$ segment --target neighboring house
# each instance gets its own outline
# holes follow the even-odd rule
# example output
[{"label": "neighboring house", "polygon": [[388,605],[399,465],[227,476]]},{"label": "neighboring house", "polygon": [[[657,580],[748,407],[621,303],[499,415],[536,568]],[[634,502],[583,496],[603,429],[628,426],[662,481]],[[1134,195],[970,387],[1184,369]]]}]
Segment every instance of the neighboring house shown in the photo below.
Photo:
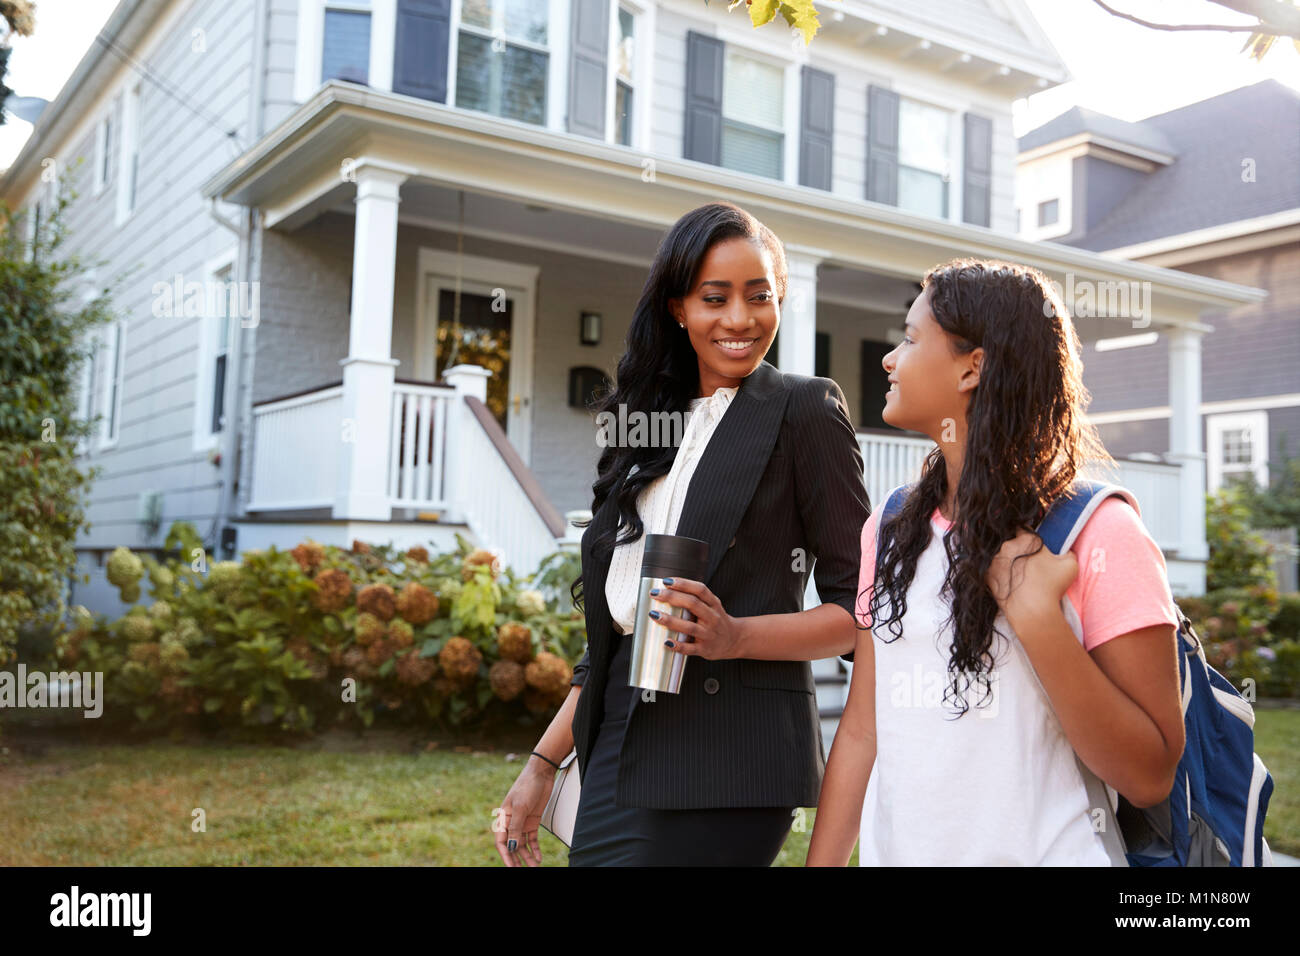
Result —
[{"label": "neighboring house", "polygon": [[[521,573],[576,535],[569,520],[588,507],[598,448],[584,397],[601,375],[612,375],[649,264],[663,231],[688,209],[722,197],[751,210],[786,242],[791,283],[773,361],[786,371],[833,376],[843,388],[860,435],[871,500],[913,475],[931,442],[884,427],[879,415],[886,386],[879,358],[895,344],[917,281],[931,265],[968,253],[1027,262],[1061,282],[1150,283],[1156,325],[1188,344],[1174,364],[1193,361],[1203,313],[1257,300],[1254,289],[1015,237],[1013,100],[1068,78],[1062,63],[1021,1],[944,0],[913,9],[862,0],[834,4],[809,50],[778,23],[754,31],[744,13],[698,0],[554,0],[523,5],[481,0],[123,0],[0,184],[0,195],[16,207],[37,201],[42,157],[69,169],[81,194],[68,219],[76,246],[105,259],[103,278],[135,268],[118,299],[124,320],[106,332],[85,389],[85,409],[105,422],[84,456],[104,469],[89,506],[92,528],[78,545],[96,585],[77,593],[88,604],[113,607],[99,564],[113,546],[157,547],[173,519],[191,520],[222,556],[302,540],[449,544],[455,530],[496,549]],[[1151,530],[1194,589],[1205,557],[1204,519],[1179,522],[1181,501],[1201,487],[1199,436],[1186,433],[1179,462],[1123,477],[1142,496]],[[1167,390],[1171,407],[1195,408],[1194,385],[1175,375]],[[458,301],[462,348],[456,368],[446,367]],[[1090,340],[1110,333],[1102,320],[1081,330]]]},{"label": "neighboring house", "polygon": [[[1300,453],[1300,93],[1271,79],[1133,123],[1087,110],[1073,108],[1021,138],[1017,188],[1022,237],[1065,243],[1113,257],[1266,289],[1268,300],[1203,314],[1206,331],[1197,383],[1199,416],[1189,423],[1204,444],[1207,488],[1213,491],[1235,476],[1251,475],[1263,486],[1269,482],[1269,467]],[[1086,381],[1094,396],[1091,414],[1112,454],[1166,456],[1171,450],[1169,401],[1170,337],[1153,327],[1089,343],[1085,357]]]}]

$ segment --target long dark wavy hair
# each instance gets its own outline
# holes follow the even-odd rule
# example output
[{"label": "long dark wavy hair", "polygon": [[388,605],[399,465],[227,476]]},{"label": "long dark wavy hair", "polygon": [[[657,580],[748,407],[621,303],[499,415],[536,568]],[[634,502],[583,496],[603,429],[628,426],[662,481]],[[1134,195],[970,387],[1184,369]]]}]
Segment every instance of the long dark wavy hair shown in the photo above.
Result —
[{"label": "long dark wavy hair", "polygon": [[[987,572],[1002,543],[1025,528],[1034,529],[1052,502],[1067,489],[1087,460],[1110,461],[1095,430],[1083,416],[1090,397],[1083,384],[1079,340],[1073,323],[1052,283],[1038,270],[1018,264],[963,258],[930,269],[921,285],[937,324],[949,335],[954,354],[966,354],[978,347],[984,350],[978,385],[973,390],[966,414],[966,445],[956,495],[956,519],[942,539],[949,563],[939,598],[949,604],[949,678],[943,699],[960,718],[969,708],[965,694],[973,684],[980,690],[979,705],[990,698],[994,635],[1009,639],[994,627],[1000,609],[986,582]],[[921,476],[897,516],[882,527],[869,614],[874,625],[889,629],[889,643],[902,637],[902,620],[918,559],[931,539],[930,517],[949,491],[942,442],[926,458]]]},{"label": "long dark wavy hair", "polygon": [[[699,363],[686,329],[681,328],[669,309],[669,299],[685,297],[695,285],[703,259],[716,244],[738,238],[750,240],[770,254],[778,304],[786,297],[788,274],[783,246],[772,231],[744,209],[730,202],[713,202],[682,215],[661,240],[633,315],[614,383],[594,405],[593,413],[611,412],[617,415],[620,405],[629,413],[681,413],[683,420],[699,390]],[[677,452],[676,445],[653,447],[624,447],[616,442],[605,447],[599,458],[591,508],[593,515],[616,489],[620,522],[593,541],[593,556],[612,551],[616,545],[637,540],[645,530],[637,509],[638,494],[652,481],[670,471]],[[582,608],[583,580],[581,574],[569,589],[576,607]],[[633,465],[640,466],[636,473],[624,480]]]}]

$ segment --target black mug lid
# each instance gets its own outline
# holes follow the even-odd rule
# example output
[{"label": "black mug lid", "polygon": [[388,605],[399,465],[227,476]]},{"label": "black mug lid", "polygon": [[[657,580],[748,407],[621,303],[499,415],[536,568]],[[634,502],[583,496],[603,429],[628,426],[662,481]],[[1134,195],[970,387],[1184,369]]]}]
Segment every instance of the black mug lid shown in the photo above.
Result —
[{"label": "black mug lid", "polygon": [[702,580],[707,570],[709,550],[708,541],[678,535],[646,534],[641,575],[659,577],[677,575],[693,580]]}]

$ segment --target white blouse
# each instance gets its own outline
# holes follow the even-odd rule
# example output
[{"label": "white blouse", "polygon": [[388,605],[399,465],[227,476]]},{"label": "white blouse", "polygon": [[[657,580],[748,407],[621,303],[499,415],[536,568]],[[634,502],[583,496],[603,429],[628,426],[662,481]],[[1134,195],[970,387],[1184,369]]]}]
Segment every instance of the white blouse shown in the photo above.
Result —
[{"label": "white blouse", "polygon": [[693,474],[713,432],[738,391],[737,387],[717,388],[710,397],[692,399],[687,415],[682,440],[670,471],[652,481],[638,495],[637,510],[643,524],[643,534],[633,542],[619,544],[613,552],[605,590],[608,605],[616,630],[623,635],[633,631],[646,534],[675,534]]}]

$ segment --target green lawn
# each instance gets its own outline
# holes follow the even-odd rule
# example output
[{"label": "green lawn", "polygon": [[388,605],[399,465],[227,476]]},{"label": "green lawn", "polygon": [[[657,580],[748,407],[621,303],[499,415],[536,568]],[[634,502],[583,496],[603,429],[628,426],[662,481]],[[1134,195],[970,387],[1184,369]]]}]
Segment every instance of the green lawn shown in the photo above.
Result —
[{"label": "green lawn", "polygon": [[[325,738],[299,748],[160,743],[103,745],[49,743],[43,753],[21,745],[21,736],[6,737],[10,752],[0,755],[0,865],[354,865],[377,864],[502,865],[491,840],[492,813],[518,772],[519,762],[507,761],[505,748],[457,751],[445,740],[432,750],[411,739],[373,735],[365,739]],[[1266,827],[1272,848],[1300,856],[1300,710],[1258,710],[1257,747],[1276,783]],[[809,812],[806,832],[792,832],[776,865],[799,866],[805,859],[814,813]],[[541,839],[544,865],[565,865],[565,847],[543,831]],[[206,833],[191,830],[195,808],[206,814]],[[526,753],[529,745],[522,740],[513,748]]]}]

